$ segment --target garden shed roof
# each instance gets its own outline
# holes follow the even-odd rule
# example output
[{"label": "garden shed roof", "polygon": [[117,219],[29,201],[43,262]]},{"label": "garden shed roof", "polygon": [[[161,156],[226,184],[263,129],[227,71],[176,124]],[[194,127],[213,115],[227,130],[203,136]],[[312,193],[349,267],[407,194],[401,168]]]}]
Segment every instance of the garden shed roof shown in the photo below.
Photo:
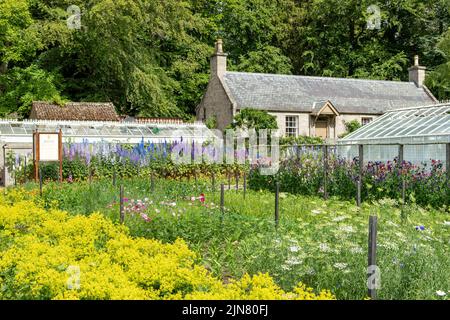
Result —
[{"label": "garden shed roof", "polygon": [[109,102],[104,103],[82,102],[71,102],[67,103],[63,106],[46,102],[38,101],[33,102],[30,119],[45,120],[64,120],[87,121],[119,121],[119,117],[116,112],[114,104]]}]

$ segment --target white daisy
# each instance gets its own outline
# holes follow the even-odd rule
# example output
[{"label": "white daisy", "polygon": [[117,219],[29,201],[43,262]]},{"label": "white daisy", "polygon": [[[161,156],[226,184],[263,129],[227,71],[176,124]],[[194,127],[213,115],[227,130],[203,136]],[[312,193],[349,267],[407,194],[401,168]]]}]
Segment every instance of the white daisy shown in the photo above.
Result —
[{"label": "white daisy", "polygon": [[286,264],[291,265],[298,265],[302,263],[302,261],[295,257],[292,257],[285,261]]},{"label": "white daisy", "polygon": [[319,249],[324,252],[329,252],[330,250],[330,246],[329,248],[328,244],[324,243],[320,243],[319,245]]},{"label": "white daisy", "polygon": [[351,247],[350,250],[351,253],[355,254],[359,254],[364,252],[364,250],[362,248],[358,247],[354,246],[356,247]]},{"label": "white daisy", "polygon": [[347,268],[348,264],[344,263],[336,263],[335,262],[334,267],[340,270],[343,270]]},{"label": "white daisy", "polygon": [[436,293],[438,296],[442,296],[441,297],[446,295],[447,294],[443,291],[441,290],[437,290],[439,291],[436,291]]},{"label": "white daisy", "polygon": [[341,231],[349,233],[353,233],[354,231],[353,227],[351,226],[342,226],[338,229]]}]

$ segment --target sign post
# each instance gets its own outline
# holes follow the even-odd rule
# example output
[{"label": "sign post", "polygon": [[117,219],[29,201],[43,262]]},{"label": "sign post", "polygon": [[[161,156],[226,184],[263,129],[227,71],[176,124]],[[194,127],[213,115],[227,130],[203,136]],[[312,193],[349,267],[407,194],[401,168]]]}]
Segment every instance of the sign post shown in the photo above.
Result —
[{"label": "sign post", "polygon": [[52,132],[48,133],[44,132],[39,132],[36,130],[33,134],[33,150],[35,181],[37,182],[39,179],[39,165],[41,161],[50,162],[59,162],[59,181],[62,182],[62,160],[63,156],[62,139],[62,132],[60,128],[59,132]]}]

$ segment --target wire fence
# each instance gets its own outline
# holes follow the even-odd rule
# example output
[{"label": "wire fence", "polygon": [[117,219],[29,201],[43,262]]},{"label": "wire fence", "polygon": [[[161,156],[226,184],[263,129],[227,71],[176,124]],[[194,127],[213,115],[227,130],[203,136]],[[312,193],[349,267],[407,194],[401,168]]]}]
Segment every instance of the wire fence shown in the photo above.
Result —
[{"label": "wire fence", "polygon": [[437,143],[398,144],[393,143],[375,144],[343,144],[321,145],[303,145],[281,146],[281,159],[301,158],[302,156],[309,155],[315,157],[322,157],[326,151],[330,157],[338,157],[347,160],[353,160],[361,156],[365,165],[369,162],[386,162],[396,160],[401,162],[405,161],[415,165],[429,165],[433,162],[439,161],[445,164],[449,171],[450,157],[450,143]]}]

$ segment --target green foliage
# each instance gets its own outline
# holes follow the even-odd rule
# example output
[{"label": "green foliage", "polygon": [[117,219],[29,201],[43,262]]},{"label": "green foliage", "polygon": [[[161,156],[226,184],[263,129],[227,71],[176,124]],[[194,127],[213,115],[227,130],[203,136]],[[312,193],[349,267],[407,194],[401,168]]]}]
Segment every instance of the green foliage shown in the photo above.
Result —
[{"label": "green foliage", "polygon": [[438,66],[431,72],[427,76],[425,84],[432,90],[438,99],[442,100],[446,100],[450,99],[450,28],[443,36],[441,40],[438,45],[438,47],[444,56],[447,61]]},{"label": "green foliage", "polygon": [[62,80],[59,74],[55,71],[50,73],[40,68],[36,65],[32,65],[24,69],[17,67],[10,70],[6,74],[0,75],[0,86],[4,87],[4,91],[0,98],[0,112],[3,116],[16,111],[20,117],[28,117],[30,112],[33,101],[47,101],[62,105],[67,100],[60,94]]},{"label": "green foliage", "polygon": [[6,154],[5,160],[5,165],[12,177],[14,177],[15,173],[15,168],[16,156],[13,150],[9,150]]},{"label": "green foliage", "polygon": [[[408,80],[408,74],[407,69],[414,54],[419,54],[422,58],[422,63],[429,67],[435,66],[443,60],[442,55],[435,46],[439,37],[449,26],[449,21],[448,1],[418,0],[375,1],[369,0],[358,1],[350,0],[315,0],[300,3],[298,10],[292,11],[295,18],[289,41],[284,47],[293,62],[295,73],[301,72],[312,75],[321,75],[341,77],[365,77],[389,80]],[[377,5],[380,9],[380,29],[367,29],[367,23],[373,14],[366,10],[370,5]]]},{"label": "green foliage", "polygon": [[[37,26],[33,24],[32,16],[29,10],[29,1],[25,0],[0,0],[0,65],[3,64],[6,70],[8,63],[15,63],[25,61],[34,55],[35,51],[41,47],[39,39]],[[5,71],[0,69],[0,73]]]},{"label": "green foliage", "polygon": [[[121,114],[189,118],[200,101],[209,80],[209,60],[215,39],[223,38],[230,69],[239,71],[398,80],[408,80],[407,70],[414,54],[419,54],[422,62],[431,72],[427,84],[439,99],[449,98],[449,40],[448,30],[450,18],[448,0],[396,0],[392,1],[318,0],[303,1],[289,0],[169,0],[163,1],[141,0],[98,0],[86,1],[0,0],[0,93],[2,97],[0,114],[19,112],[21,116],[27,115],[30,101],[34,99],[53,101],[113,101]],[[69,5],[78,5],[81,11],[81,29],[68,29],[67,22]],[[366,27],[370,14],[366,9],[371,5],[378,5],[381,10],[380,29],[371,30]]]},{"label": "green foliage", "polygon": [[263,129],[277,129],[278,127],[276,117],[263,110],[259,110],[248,108],[246,108],[241,110],[234,118],[232,123],[230,126],[231,128],[252,129],[258,130]]},{"label": "green foliage", "polygon": [[284,137],[280,139],[280,145],[287,146],[300,145],[307,144],[305,145],[323,144],[325,143],[324,139],[320,137],[306,136],[301,136],[293,137],[295,136],[291,136],[287,137]]},{"label": "green foliage", "polygon": [[[437,208],[445,208],[450,206],[449,190],[447,186],[446,177],[442,162],[433,160],[431,165],[415,165],[405,162],[400,166],[396,161],[383,162],[369,162],[363,169],[361,199],[368,202],[388,197],[392,199],[402,199],[402,185],[404,180],[407,186],[405,191],[405,195],[408,202],[412,201],[423,206],[433,206]],[[291,193],[311,196],[324,193],[324,161],[321,148],[312,146],[306,149],[299,148],[293,152],[299,156],[281,161],[277,175],[262,175],[258,169],[253,170],[249,180],[249,187],[255,190],[274,190],[276,182],[280,182],[284,191]],[[327,194],[342,199],[351,201],[355,199],[357,192],[357,181],[359,173],[359,164],[357,160],[349,161],[332,155],[328,160],[327,185]]]},{"label": "green foliage", "polygon": [[205,124],[208,127],[206,128],[212,129],[216,129],[217,127],[217,118],[214,116],[207,118]]},{"label": "green foliage", "polygon": [[240,57],[240,62],[234,69],[238,71],[245,72],[265,73],[282,74],[291,74],[292,66],[289,58],[283,55],[280,49],[275,47],[267,46],[259,50],[250,52],[245,55]]},{"label": "green foliage", "polygon": [[345,132],[339,136],[339,138],[343,138],[353,132],[360,128],[362,126],[360,122],[357,120],[352,120],[348,122],[344,122],[345,128],[346,128],[346,132]]}]

